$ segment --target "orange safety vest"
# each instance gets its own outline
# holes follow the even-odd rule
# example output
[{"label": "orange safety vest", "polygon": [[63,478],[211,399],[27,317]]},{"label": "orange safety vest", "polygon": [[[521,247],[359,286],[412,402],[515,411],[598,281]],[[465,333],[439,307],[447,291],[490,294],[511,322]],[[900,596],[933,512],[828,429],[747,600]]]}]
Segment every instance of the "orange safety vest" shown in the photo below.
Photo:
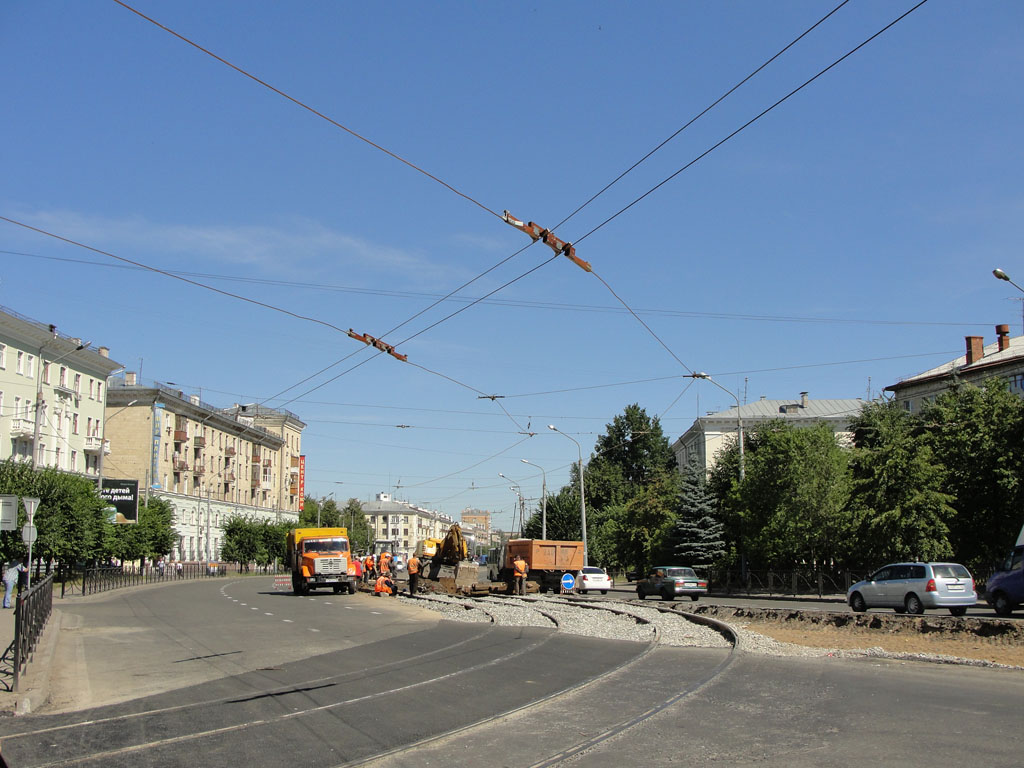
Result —
[{"label": "orange safety vest", "polygon": [[514,561],[515,573],[514,575],[517,577],[525,577],[528,572],[528,567],[526,561],[520,557]]},{"label": "orange safety vest", "polygon": [[376,579],[374,592],[378,594],[382,593],[388,595],[392,594],[392,590],[388,583],[387,579],[383,574]]},{"label": "orange safety vest", "polygon": [[419,559],[415,555],[409,559],[407,566],[408,574],[413,575],[418,574],[420,570],[420,563]]},{"label": "orange safety vest", "polygon": [[381,572],[388,572],[391,558],[389,553],[386,552],[381,554],[379,559],[378,568]]},{"label": "orange safety vest", "polygon": [[372,571],[374,567],[374,558],[371,556],[367,556],[364,561],[364,565],[367,571]]}]

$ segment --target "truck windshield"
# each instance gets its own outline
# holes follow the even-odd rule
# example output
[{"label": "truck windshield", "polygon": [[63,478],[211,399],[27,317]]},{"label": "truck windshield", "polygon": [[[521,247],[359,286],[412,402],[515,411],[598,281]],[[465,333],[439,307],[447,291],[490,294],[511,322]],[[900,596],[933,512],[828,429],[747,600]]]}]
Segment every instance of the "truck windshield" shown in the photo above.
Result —
[{"label": "truck windshield", "polygon": [[348,552],[348,544],[347,540],[340,538],[330,538],[328,539],[308,539],[303,541],[303,552],[310,553]]}]

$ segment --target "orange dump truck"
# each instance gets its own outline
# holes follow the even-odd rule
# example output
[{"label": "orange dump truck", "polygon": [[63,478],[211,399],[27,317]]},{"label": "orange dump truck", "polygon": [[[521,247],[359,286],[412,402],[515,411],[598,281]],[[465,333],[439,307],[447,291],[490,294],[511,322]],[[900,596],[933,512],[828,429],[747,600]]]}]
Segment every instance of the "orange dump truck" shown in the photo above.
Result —
[{"label": "orange dump truck", "polygon": [[336,594],[346,590],[351,594],[356,591],[355,569],[352,560],[346,528],[297,528],[288,533],[286,542],[288,563],[291,570],[293,591],[297,595],[306,595],[312,590],[331,587]]},{"label": "orange dump truck", "polygon": [[521,555],[528,565],[529,571],[527,581],[537,582],[540,592],[559,589],[562,576],[569,572],[577,579],[584,563],[583,543],[579,541],[565,541],[522,539],[511,539],[503,546],[500,555],[491,565],[491,578],[495,581],[503,581],[511,584],[514,570],[514,560]]}]

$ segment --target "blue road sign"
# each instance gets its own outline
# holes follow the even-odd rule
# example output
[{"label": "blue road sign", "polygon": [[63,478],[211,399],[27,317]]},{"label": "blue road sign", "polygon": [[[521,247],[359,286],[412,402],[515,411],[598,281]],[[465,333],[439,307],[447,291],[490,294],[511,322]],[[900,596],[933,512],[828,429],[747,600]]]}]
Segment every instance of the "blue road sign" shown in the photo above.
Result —
[{"label": "blue road sign", "polygon": [[574,588],[575,582],[574,576],[570,573],[564,573],[561,579],[561,586],[564,591],[570,591]]}]

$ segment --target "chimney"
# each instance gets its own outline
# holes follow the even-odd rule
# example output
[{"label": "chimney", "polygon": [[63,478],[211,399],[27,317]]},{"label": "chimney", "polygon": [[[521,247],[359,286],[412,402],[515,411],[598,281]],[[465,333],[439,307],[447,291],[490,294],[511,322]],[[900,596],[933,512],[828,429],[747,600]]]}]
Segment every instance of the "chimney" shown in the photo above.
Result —
[{"label": "chimney", "polygon": [[965,338],[967,350],[966,351],[966,365],[971,365],[980,360],[984,354],[984,341],[982,336],[967,336]]},{"label": "chimney", "polygon": [[97,351],[100,355],[105,358],[109,358],[109,347],[102,346],[97,349]]},{"label": "chimney", "polygon": [[125,382],[126,386],[136,386],[136,372],[125,372]]},{"label": "chimney", "polygon": [[1002,351],[1009,348],[1009,324],[1001,324],[994,327],[997,335],[998,351]]},{"label": "chimney", "polygon": [[801,399],[801,408],[807,409],[808,403],[808,392],[805,391],[800,393]]}]

